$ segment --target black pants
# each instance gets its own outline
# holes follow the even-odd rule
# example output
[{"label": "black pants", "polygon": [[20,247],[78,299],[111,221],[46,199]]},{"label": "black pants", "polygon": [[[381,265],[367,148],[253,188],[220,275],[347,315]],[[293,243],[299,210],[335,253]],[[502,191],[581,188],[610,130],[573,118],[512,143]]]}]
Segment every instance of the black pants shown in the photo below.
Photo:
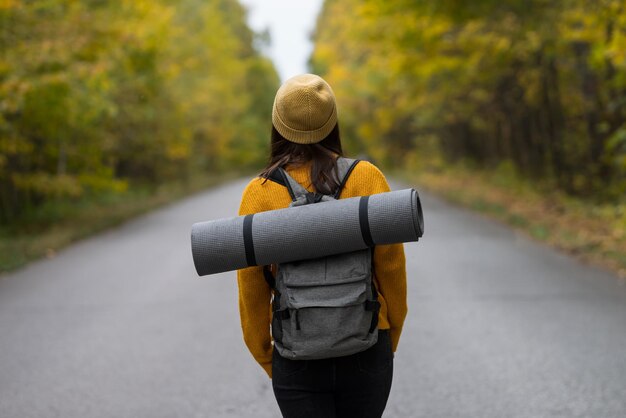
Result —
[{"label": "black pants", "polygon": [[393,354],[388,330],[379,330],[378,342],[368,350],[349,356],[319,360],[291,360],[281,357],[274,348],[272,370],[272,382],[275,396],[284,418],[380,418],[385,408],[391,387],[393,368]]}]

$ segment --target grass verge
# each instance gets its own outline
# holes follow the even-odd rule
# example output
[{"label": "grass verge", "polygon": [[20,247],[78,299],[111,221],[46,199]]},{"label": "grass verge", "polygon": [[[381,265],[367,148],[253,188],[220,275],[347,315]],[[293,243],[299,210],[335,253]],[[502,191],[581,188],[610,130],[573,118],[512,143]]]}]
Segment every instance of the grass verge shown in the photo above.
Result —
[{"label": "grass verge", "polygon": [[103,195],[73,202],[61,202],[39,209],[25,224],[0,227],[0,273],[8,272],[23,266],[33,260],[43,257],[54,257],[57,251],[71,243],[122,223],[134,217],[224,181],[238,177],[241,172],[199,177],[192,181],[167,183],[154,188],[134,188],[122,194]]},{"label": "grass verge", "polygon": [[622,280],[626,279],[626,201],[612,204],[598,204],[575,198],[519,178],[508,169],[485,171],[460,166],[424,172],[403,172],[397,174],[411,183],[415,183],[455,204],[467,207],[503,222],[523,232],[537,240],[542,241],[576,256],[584,261],[610,270],[618,275]]}]

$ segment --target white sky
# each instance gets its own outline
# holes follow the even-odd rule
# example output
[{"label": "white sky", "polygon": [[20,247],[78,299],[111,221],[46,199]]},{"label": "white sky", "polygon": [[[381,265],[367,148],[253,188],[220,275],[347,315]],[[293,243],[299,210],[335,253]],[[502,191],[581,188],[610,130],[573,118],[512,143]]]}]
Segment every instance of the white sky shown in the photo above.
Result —
[{"label": "white sky", "polygon": [[321,8],[323,0],[239,0],[249,10],[248,23],[252,29],[259,32],[269,27],[271,37],[271,46],[265,53],[272,59],[282,80],[283,81],[295,75],[308,72],[307,62],[312,50],[312,45],[309,38],[315,26],[317,16]]}]

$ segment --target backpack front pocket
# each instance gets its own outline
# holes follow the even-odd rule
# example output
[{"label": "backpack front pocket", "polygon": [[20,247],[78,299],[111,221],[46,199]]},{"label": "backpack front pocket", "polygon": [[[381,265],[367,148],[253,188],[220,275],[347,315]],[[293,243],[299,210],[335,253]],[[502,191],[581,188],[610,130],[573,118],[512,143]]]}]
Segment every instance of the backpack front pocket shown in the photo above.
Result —
[{"label": "backpack front pocket", "polygon": [[366,292],[367,289],[365,280],[366,276],[351,278],[351,282],[329,283],[324,286],[289,286],[288,298],[286,304],[288,308],[297,309],[309,307],[334,307],[349,306],[365,302],[367,297]]},{"label": "backpack front pocket", "polygon": [[281,265],[279,272],[287,289],[285,302],[288,308],[297,309],[308,307],[334,307],[349,306],[364,303],[367,298],[367,282],[370,278],[370,271],[369,264],[371,260],[369,250],[355,252],[327,257],[320,259],[308,260]]}]

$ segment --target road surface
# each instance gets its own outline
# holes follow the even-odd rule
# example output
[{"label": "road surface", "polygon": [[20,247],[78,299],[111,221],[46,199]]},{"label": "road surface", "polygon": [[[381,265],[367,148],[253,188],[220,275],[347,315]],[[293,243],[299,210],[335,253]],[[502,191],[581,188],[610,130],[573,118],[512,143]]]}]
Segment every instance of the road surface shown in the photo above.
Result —
[{"label": "road surface", "polygon": [[[189,230],[193,222],[235,215],[245,181],[237,181],[203,193],[154,212],[59,252],[55,258],[36,262],[15,273],[0,278],[0,418],[109,418],[280,417],[272,392],[270,381],[248,353],[241,339],[234,272],[197,278],[190,255]],[[626,288],[614,277],[533,242],[503,226],[424,195],[426,231],[423,241],[406,245],[409,276],[409,314],[396,358],[393,388],[385,417],[464,418],[570,417],[619,418],[626,417]]]}]

